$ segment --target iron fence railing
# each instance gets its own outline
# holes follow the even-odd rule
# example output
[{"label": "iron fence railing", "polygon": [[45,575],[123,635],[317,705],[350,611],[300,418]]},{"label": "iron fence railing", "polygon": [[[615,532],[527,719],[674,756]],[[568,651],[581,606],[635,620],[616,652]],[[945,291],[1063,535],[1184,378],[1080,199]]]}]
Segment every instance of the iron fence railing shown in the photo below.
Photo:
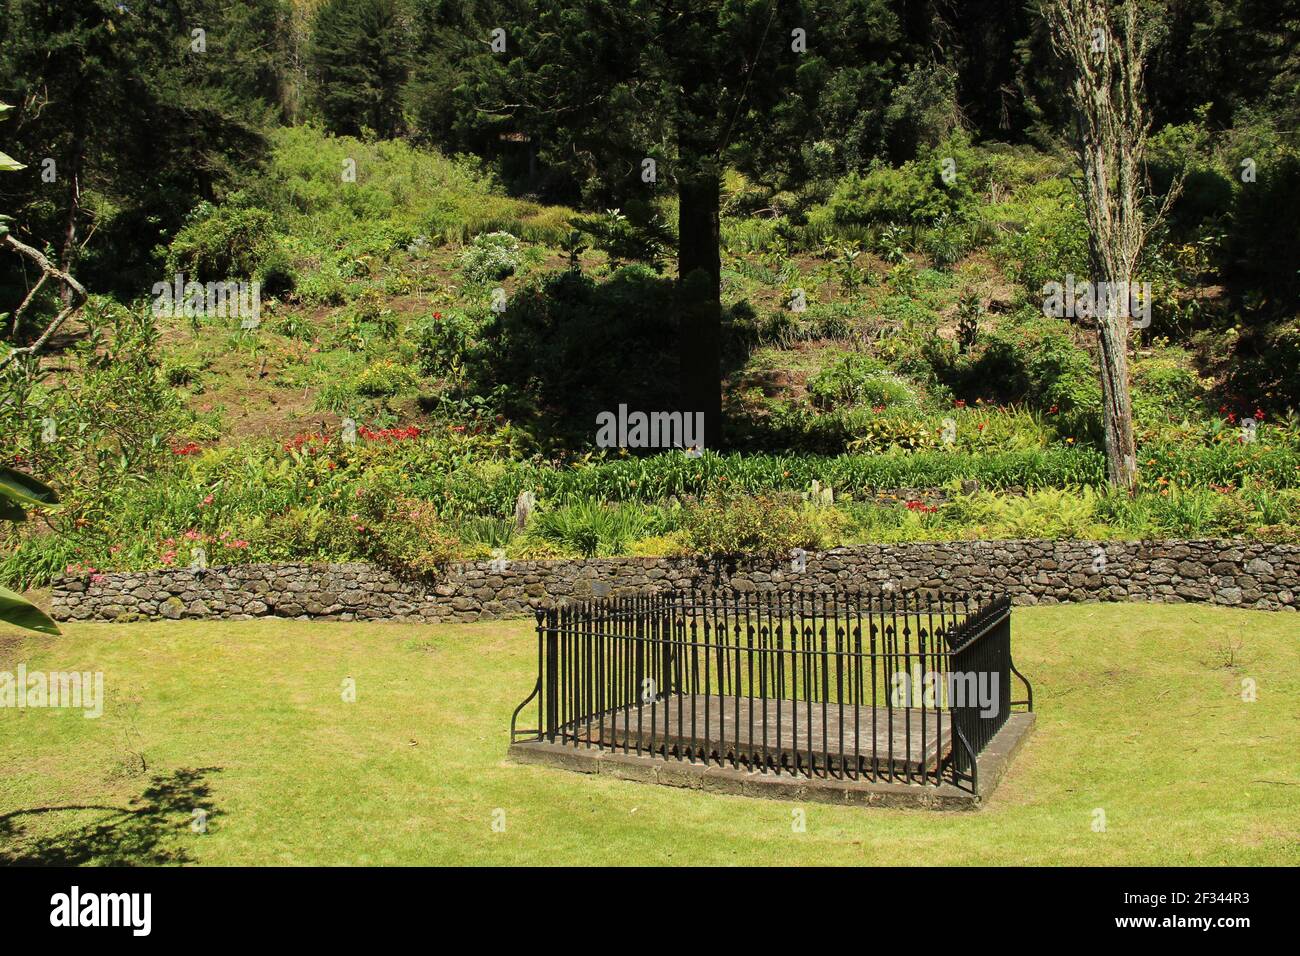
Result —
[{"label": "iron fence railing", "polygon": [[[691,592],[658,593],[572,603],[537,611],[537,682],[511,717],[511,740],[536,739],[570,746],[740,767],[758,772],[937,785],[947,782],[977,790],[977,757],[1018,705],[1032,709],[1032,689],[1011,663],[1009,600],[1004,597],[976,606],[965,596],[831,592]],[[520,714],[536,700],[537,727],[517,729]],[[1011,674],[1025,683],[1026,699],[1011,701]]]}]

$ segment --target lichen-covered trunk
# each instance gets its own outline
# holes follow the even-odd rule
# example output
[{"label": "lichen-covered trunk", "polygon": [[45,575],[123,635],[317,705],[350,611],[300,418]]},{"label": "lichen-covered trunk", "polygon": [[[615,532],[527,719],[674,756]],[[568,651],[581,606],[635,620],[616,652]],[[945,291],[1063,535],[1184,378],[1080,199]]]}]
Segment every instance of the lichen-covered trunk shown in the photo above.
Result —
[{"label": "lichen-covered trunk", "polygon": [[[1128,300],[1122,303],[1111,302],[1106,311],[1098,320],[1099,358],[1103,406],[1103,424],[1108,483],[1131,494],[1136,490],[1137,476],[1136,447],[1134,434],[1127,353],[1129,330]],[[1127,278],[1116,280],[1125,284],[1111,287],[1127,288]]]}]

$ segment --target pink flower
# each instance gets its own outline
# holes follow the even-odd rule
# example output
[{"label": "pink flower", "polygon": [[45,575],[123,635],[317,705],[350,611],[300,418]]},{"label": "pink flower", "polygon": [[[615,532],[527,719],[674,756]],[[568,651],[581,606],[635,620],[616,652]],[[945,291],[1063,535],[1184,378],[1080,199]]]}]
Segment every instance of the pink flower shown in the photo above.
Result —
[{"label": "pink flower", "polygon": [[214,500],[214,496],[212,494],[208,494],[202,501],[202,506],[206,506],[212,504]]}]

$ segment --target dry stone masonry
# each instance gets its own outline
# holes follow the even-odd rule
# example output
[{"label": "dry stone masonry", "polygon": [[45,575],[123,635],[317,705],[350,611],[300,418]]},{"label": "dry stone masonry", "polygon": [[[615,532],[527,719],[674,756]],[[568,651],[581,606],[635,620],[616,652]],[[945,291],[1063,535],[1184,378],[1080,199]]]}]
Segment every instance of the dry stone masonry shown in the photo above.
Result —
[{"label": "dry stone masonry", "polygon": [[1197,602],[1295,612],[1300,594],[1300,546],[1225,540],[1123,542],[1012,540],[865,545],[806,554],[799,572],[790,560],[754,559],[626,558],[470,563],[453,566],[436,579],[408,578],[366,563],[239,565],[207,569],[112,573],[56,580],[52,596],[53,614],[57,619],[127,621],[143,619],[288,617],[351,620],[469,621],[522,616],[541,603],[673,588],[765,589],[854,587],[899,592],[938,590],[963,592],[978,596],[1005,591],[1019,604],[1101,601]]}]

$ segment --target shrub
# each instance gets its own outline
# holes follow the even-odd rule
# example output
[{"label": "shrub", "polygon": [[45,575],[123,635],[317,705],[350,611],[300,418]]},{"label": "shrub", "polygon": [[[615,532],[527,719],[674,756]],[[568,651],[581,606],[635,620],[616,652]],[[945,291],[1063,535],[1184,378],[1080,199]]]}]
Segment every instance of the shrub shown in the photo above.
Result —
[{"label": "shrub", "polygon": [[895,375],[883,370],[879,362],[861,354],[850,354],[809,379],[807,385],[810,398],[817,407],[827,409],[845,405],[895,406],[915,404],[915,397],[906,383]]},{"label": "shrub", "polygon": [[167,259],[168,273],[183,272],[187,281],[223,281],[257,276],[263,264],[276,250],[275,216],[264,209],[227,204],[218,207],[204,202],[192,213],[188,222],[177,234],[169,247]]},{"label": "shrub", "polygon": [[944,158],[957,159],[966,153],[966,147],[954,142],[942,144],[915,160],[894,168],[876,161],[865,174],[852,173],[837,183],[828,202],[832,220],[838,226],[858,226],[878,224],[931,225],[947,220],[954,223],[966,220],[974,214],[976,199],[966,176],[959,175],[951,184],[943,181],[940,161]]},{"label": "shrub", "polygon": [[169,385],[174,386],[188,385],[197,381],[203,370],[203,364],[195,358],[173,354],[164,359],[160,370],[164,381]]},{"label": "shrub", "polygon": [[[569,270],[533,277],[513,295],[504,313],[491,313],[465,366],[470,391],[484,396],[503,385],[503,410],[517,418],[533,417],[540,427],[574,442],[592,441],[597,414],[626,403],[630,409],[650,410],[675,408],[676,328],[672,283],[643,266],[633,265],[619,269],[607,280],[599,283],[585,274]],[[630,364],[627,355],[638,357]]]},{"label": "shrub", "polygon": [[299,300],[307,304],[332,306],[344,303],[347,298],[347,284],[336,263],[328,262],[321,265],[318,269],[299,280],[296,287],[296,294]]},{"label": "shrub", "polygon": [[893,450],[914,451],[935,447],[938,443],[934,429],[924,422],[904,418],[875,416],[869,419],[862,419],[848,426],[851,436],[846,449],[856,454],[877,453]]},{"label": "shrub", "polygon": [[476,282],[498,281],[514,273],[522,262],[519,241],[508,232],[493,232],[476,236],[471,245],[462,252],[459,262],[462,271],[468,280]]},{"label": "shrub", "polygon": [[737,493],[719,491],[688,507],[682,530],[683,544],[690,553],[709,556],[728,556],[749,554],[784,555],[796,547],[816,548],[820,542],[816,532],[803,520],[802,511],[793,498],[768,495],[748,496]]},{"label": "shrub", "polygon": [[972,244],[970,235],[966,228],[944,216],[931,228],[926,231],[921,243],[921,249],[933,262],[935,269],[942,270],[948,269],[962,259],[970,249]]},{"label": "shrub", "polygon": [[1089,487],[1078,492],[1061,489],[1032,490],[1023,496],[1001,496],[984,492],[963,499],[959,498],[945,510],[945,520],[976,525],[975,533],[1017,538],[1071,538],[1087,540],[1103,536],[1103,529],[1096,512],[1097,496]]},{"label": "shrub", "polygon": [[579,217],[572,224],[581,232],[591,236],[594,245],[608,255],[612,267],[616,268],[625,262],[646,263],[658,273],[673,244],[672,232],[655,212],[646,212],[633,219],[616,209],[611,209],[598,216]]},{"label": "shrub", "polygon": [[852,319],[854,314],[853,308],[845,303],[824,304],[810,304],[804,315],[804,325],[814,338],[843,339],[851,338],[855,331]]},{"label": "shrub", "polygon": [[1072,186],[1055,180],[1043,187],[1043,196],[1027,211],[1028,221],[1016,223],[995,248],[995,254],[1011,277],[1020,283],[1030,302],[1041,304],[1044,285],[1049,282],[1065,283],[1068,275],[1073,274],[1077,281],[1085,281],[1088,274],[1087,245],[1087,230],[1082,209]]},{"label": "shrub", "polygon": [[455,371],[461,366],[478,330],[478,323],[466,313],[458,311],[446,314],[436,312],[421,321],[417,329],[417,352],[421,369],[425,374],[440,375]]},{"label": "shrub", "polygon": [[359,395],[370,397],[392,396],[413,386],[418,379],[410,367],[387,359],[373,362],[360,372],[352,381],[352,389]]},{"label": "shrub", "polygon": [[386,489],[371,485],[357,495],[354,527],[368,556],[389,566],[429,574],[437,571],[457,557],[460,541],[443,527],[433,503],[409,496],[392,497]]},{"label": "shrub", "polygon": [[529,531],[536,537],[569,551],[586,557],[624,553],[633,540],[648,533],[650,528],[650,519],[643,509],[633,505],[610,505],[603,502],[576,500],[536,514]]}]

